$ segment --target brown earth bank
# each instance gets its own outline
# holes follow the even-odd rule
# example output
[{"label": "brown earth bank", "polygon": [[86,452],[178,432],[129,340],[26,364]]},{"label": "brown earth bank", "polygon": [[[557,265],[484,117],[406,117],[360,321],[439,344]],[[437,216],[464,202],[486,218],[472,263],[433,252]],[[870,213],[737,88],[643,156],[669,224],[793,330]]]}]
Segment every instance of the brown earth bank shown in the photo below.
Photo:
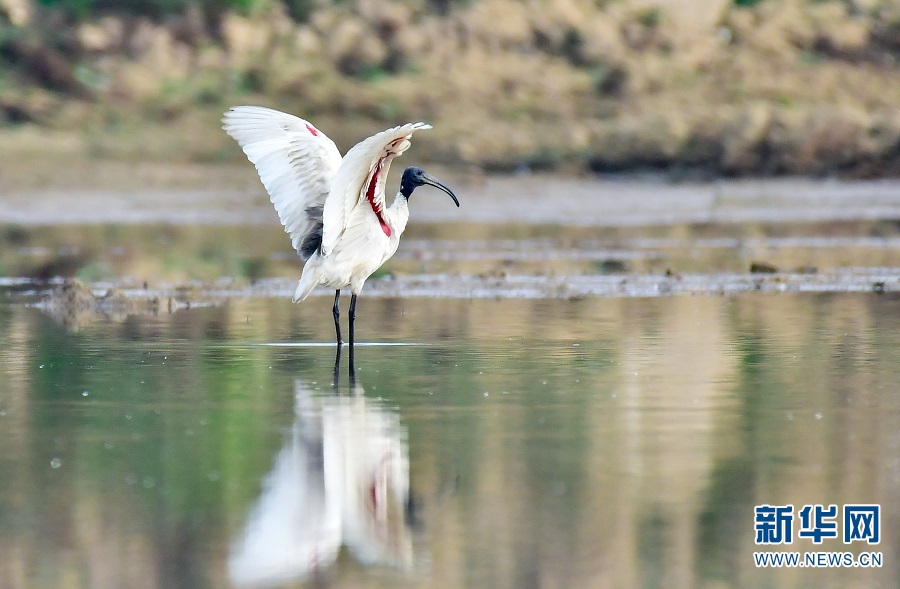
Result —
[{"label": "brown earth bank", "polygon": [[479,0],[460,2],[427,0],[265,1],[245,3],[242,11],[205,1],[163,14],[127,13],[115,3],[84,3],[92,9],[83,15],[26,0],[0,0],[0,155],[54,159],[85,156],[133,161],[220,162],[243,158],[219,127],[220,112],[231,104],[265,104],[314,120],[343,150],[378,129],[412,120],[425,120],[436,126],[417,146],[417,158],[490,170],[561,169],[612,172],[648,169],[731,176],[801,174],[891,178],[900,175],[900,7],[895,0]]}]

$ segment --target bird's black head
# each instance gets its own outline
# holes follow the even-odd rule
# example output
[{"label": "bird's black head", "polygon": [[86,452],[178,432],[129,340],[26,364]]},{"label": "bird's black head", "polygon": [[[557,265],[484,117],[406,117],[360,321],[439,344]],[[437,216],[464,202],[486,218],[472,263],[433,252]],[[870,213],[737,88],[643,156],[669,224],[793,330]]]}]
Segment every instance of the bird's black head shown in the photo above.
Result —
[{"label": "bird's black head", "polygon": [[457,207],[459,207],[459,203],[455,195],[450,189],[440,182],[427,174],[420,168],[413,166],[405,169],[401,180],[400,189],[401,194],[408,200],[415,188],[427,184],[435,187],[447,193],[453,200]]}]

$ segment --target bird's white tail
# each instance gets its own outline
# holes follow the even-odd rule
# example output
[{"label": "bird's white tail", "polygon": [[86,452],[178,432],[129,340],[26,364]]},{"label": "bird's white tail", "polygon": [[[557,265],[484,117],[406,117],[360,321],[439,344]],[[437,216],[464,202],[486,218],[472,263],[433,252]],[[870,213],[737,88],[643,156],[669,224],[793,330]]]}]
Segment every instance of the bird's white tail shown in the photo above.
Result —
[{"label": "bird's white tail", "polygon": [[293,302],[296,303],[306,299],[319,283],[318,277],[318,273],[307,271],[304,267],[304,271],[299,281],[292,299]]}]

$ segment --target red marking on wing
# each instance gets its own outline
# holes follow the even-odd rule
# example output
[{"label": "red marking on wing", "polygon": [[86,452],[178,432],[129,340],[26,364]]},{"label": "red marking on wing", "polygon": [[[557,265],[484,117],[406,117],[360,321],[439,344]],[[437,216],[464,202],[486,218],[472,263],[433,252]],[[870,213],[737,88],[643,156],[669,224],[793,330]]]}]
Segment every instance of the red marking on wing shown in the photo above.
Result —
[{"label": "red marking on wing", "polygon": [[383,216],[382,203],[377,203],[375,193],[377,186],[380,173],[381,173],[384,160],[383,156],[376,165],[375,170],[371,175],[366,190],[366,198],[369,203],[379,222],[382,230],[386,236],[390,237],[392,233]]},{"label": "red marking on wing", "polygon": [[377,513],[378,505],[377,491],[376,487],[376,483],[377,482],[373,481],[369,489],[369,498],[371,509],[373,513]]},{"label": "red marking on wing", "polygon": [[316,129],[311,125],[307,123],[306,125],[306,129],[314,136],[318,136],[319,133],[317,129]]},{"label": "red marking on wing", "polygon": [[390,142],[385,149],[385,154],[378,161],[366,187],[366,199],[370,204],[380,224],[382,230],[388,238],[392,235],[392,231],[386,222],[383,216],[383,202],[377,202],[375,193],[380,175],[386,158],[390,156],[399,155],[391,149],[407,139],[407,137],[400,137]]}]

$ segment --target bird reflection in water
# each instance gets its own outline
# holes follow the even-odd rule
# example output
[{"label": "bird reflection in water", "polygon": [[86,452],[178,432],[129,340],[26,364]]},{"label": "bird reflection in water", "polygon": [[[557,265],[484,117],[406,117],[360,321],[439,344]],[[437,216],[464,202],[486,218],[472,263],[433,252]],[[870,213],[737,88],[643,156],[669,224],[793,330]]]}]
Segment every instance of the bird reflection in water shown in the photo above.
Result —
[{"label": "bird reflection in water", "polygon": [[[229,577],[238,586],[266,587],[316,576],[324,571],[335,561],[342,545],[362,564],[409,568],[413,560],[408,451],[405,429],[400,425],[399,415],[367,397],[351,375],[350,395],[339,394],[339,383],[335,381],[335,394],[314,394],[299,380],[295,381],[295,418],[289,434],[264,482],[263,491],[251,509],[248,521],[233,545],[229,557]],[[337,355],[335,373],[339,372]]]}]

